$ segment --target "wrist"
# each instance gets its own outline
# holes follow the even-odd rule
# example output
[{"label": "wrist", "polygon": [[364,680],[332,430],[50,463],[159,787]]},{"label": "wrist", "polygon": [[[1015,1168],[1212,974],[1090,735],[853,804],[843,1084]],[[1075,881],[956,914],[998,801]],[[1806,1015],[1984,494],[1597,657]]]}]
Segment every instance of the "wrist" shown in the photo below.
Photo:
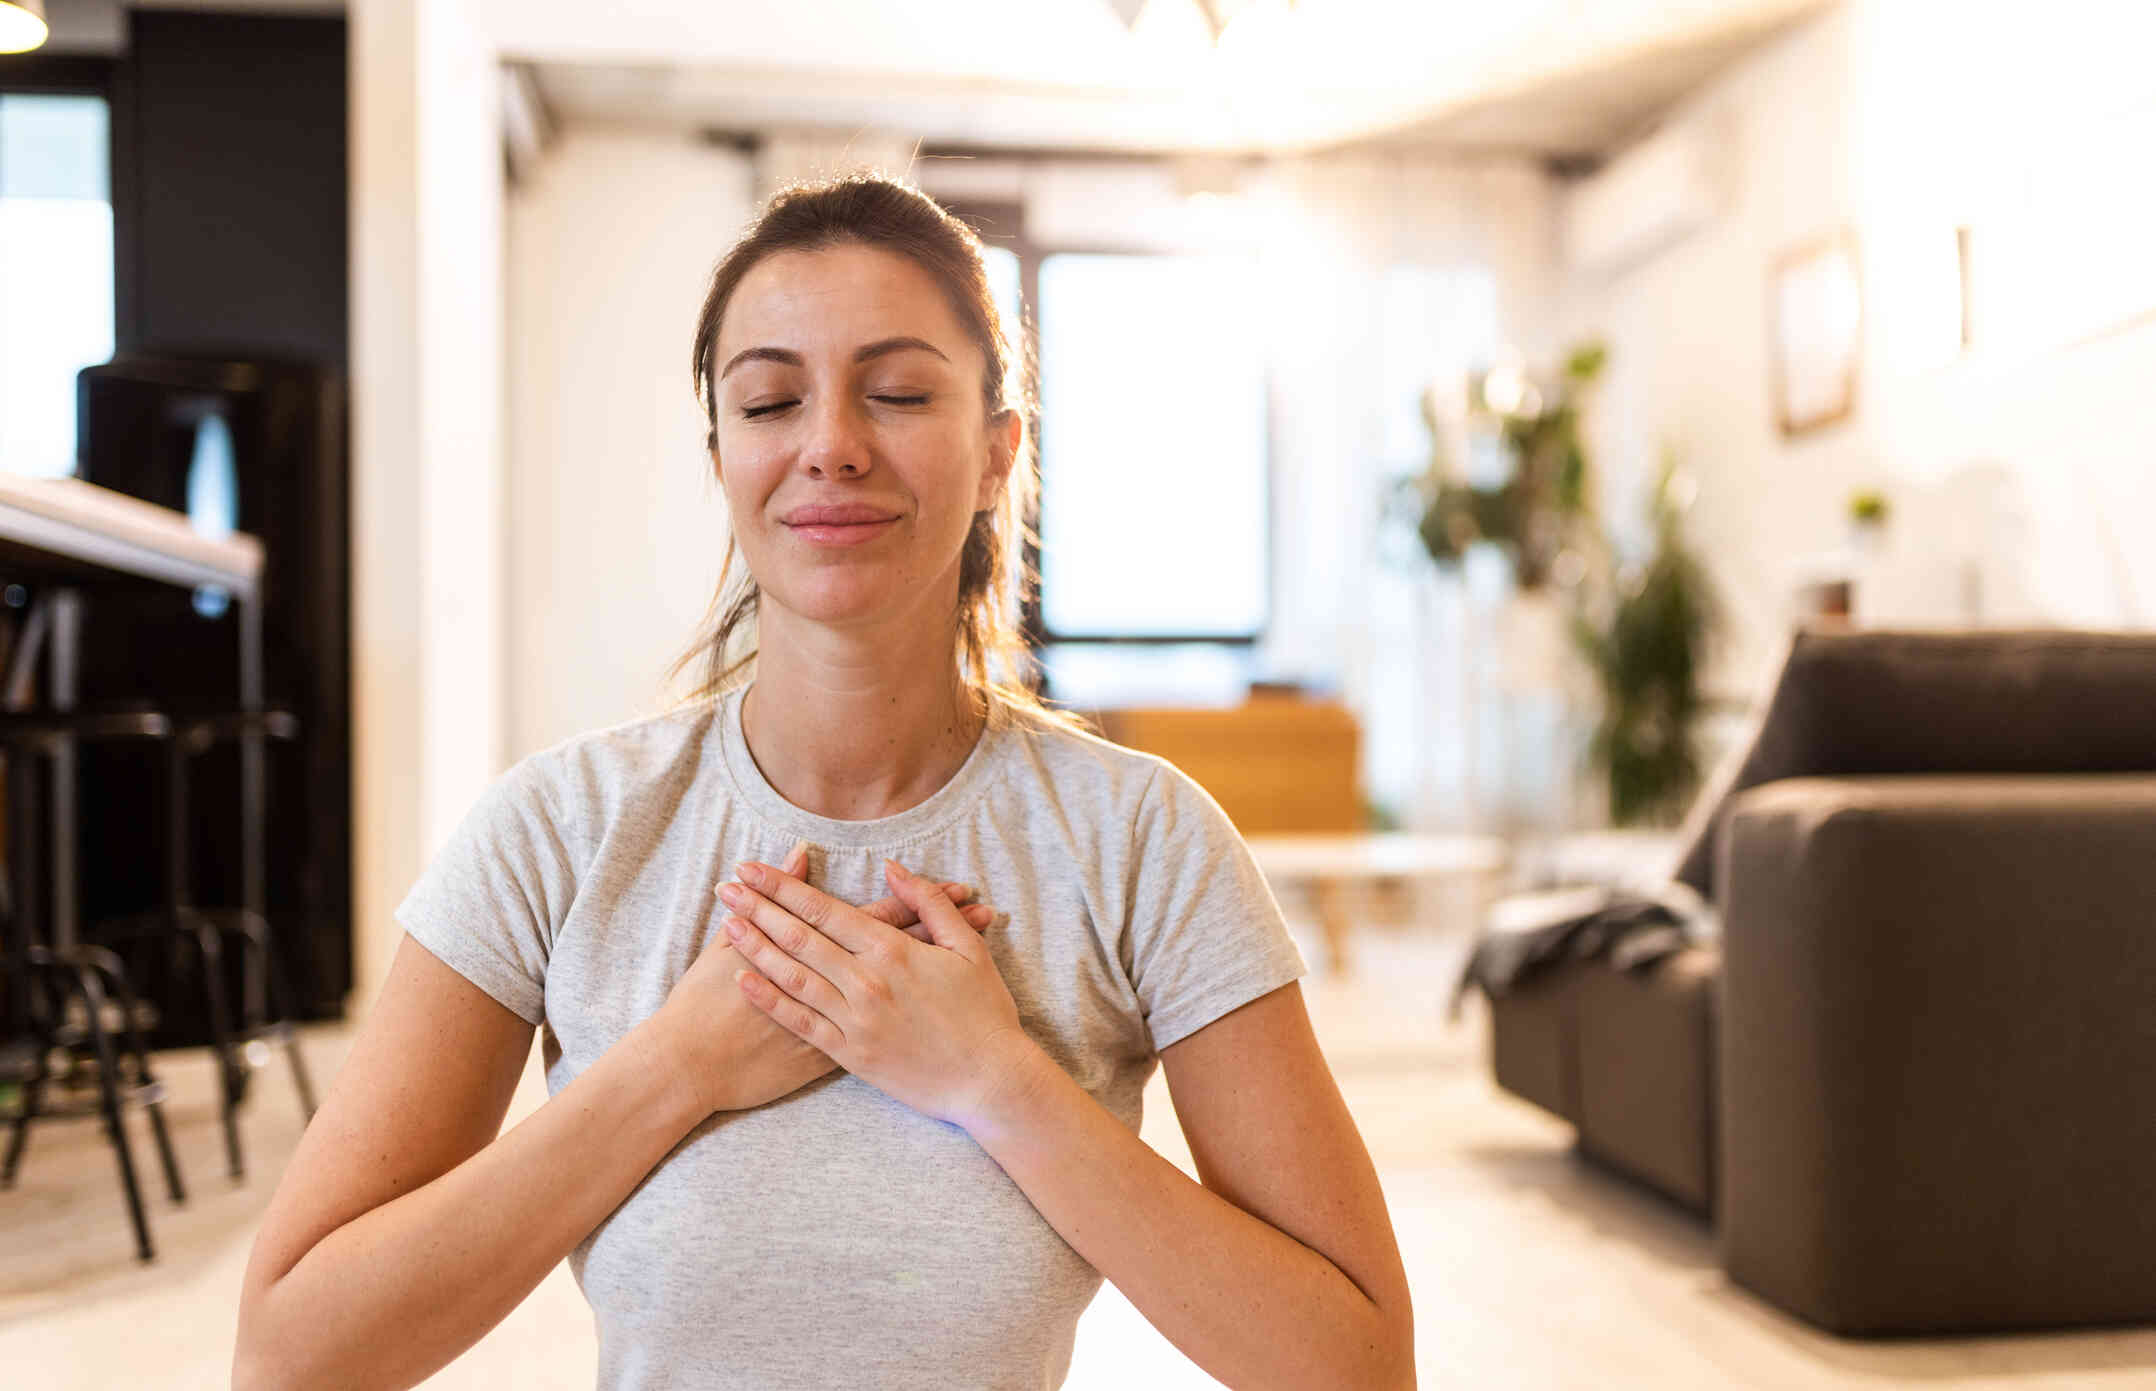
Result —
[{"label": "wrist", "polygon": [[1015,1030],[984,1073],[983,1083],[972,1105],[958,1122],[984,1148],[1026,1125],[1027,1119],[1049,1087],[1065,1074],[1041,1046],[1026,1034]]},{"label": "wrist", "polygon": [[624,1035],[623,1043],[634,1051],[659,1092],[659,1104],[673,1111],[682,1120],[684,1132],[718,1110],[728,1109],[726,1097],[716,1094],[713,1078],[714,1070],[700,1063],[665,1006]]}]

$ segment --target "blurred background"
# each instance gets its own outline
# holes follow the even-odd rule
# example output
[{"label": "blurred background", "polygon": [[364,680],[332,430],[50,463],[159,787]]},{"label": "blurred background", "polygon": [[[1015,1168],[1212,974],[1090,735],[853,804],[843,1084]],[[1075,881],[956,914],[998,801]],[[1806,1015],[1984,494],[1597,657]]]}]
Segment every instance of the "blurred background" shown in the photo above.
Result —
[{"label": "blurred background", "polygon": [[[1565,1129],[1491,1087],[1479,1014],[1445,1015],[1452,980],[1497,898],[1525,889],[1656,882],[1708,771],[1744,750],[1797,632],[2149,629],[2156,621],[2156,183],[2156,7],[2125,0],[1970,6],[1938,0],[797,0],[265,0],[20,0],[0,13],[0,95],[0,501],[27,517],[3,583],[13,648],[71,664],[71,701],[290,711],[298,731],[205,756],[190,860],[199,902],[249,899],[275,933],[275,983],[325,1084],[397,945],[390,911],[489,780],[534,749],[665,708],[664,676],[712,597],[726,532],[687,367],[708,271],[772,190],[869,167],[908,177],[977,227],[1011,325],[1038,359],[1042,587],[1028,614],[1049,694],[1198,776],[1252,839],[1313,962],[1312,1011],[1386,1179],[1417,1285],[1428,1383],[1868,1385],[1902,1377],[1982,1383],[1985,1358],[1958,1342],[1859,1353],[1752,1306],[1720,1280],[1707,1228],[1567,1161]],[[220,1030],[187,973],[151,961],[134,983],[196,1197],[177,1209],[139,1165],[162,1252],[140,1265],[97,1126],[40,1127],[0,1205],[0,1364],[40,1369],[25,1385],[220,1384],[245,1245],[304,1116],[269,1028]],[[141,766],[81,748],[69,825],[84,919],[149,910],[167,890]],[[258,569],[91,596],[71,627],[46,528],[57,518],[154,549],[253,537]],[[438,1385],[588,1381],[589,1319],[564,1271]],[[1071,1384],[1209,1385],[1109,1290],[1088,1316]],[[2127,1334],[2048,1343],[2015,1384],[2130,1384],[2156,1345]],[[102,1344],[122,1324],[169,1334],[161,1375]],[[244,1116],[251,1174],[226,1192],[224,1121]],[[1147,1139],[1179,1152],[1164,1094],[1148,1110]],[[35,675],[10,670],[10,710],[35,711]],[[1556,1308],[1577,1358],[1535,1332]]]}]

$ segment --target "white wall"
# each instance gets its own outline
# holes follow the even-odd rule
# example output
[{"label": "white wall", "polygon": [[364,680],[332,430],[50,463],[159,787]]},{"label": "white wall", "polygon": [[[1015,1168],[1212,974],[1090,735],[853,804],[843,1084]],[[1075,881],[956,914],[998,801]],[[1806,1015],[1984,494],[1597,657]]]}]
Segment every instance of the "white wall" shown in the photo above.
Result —
[{"label": "white wall", "polygon": [[352,480],[355,1004],[370,1004],[400,934],[390,914],[432,853],[501,764],[501,185],[493,52],[459,0],[355,0],[351,7]]},{"label": "white wall", "polygon": [[726,512],[706,457],[689,368],[695,319],[710,271],[753,213],[751,164],[741,155],[680,133],[571,129],[509,202],[508,670],[506,716],[511,757],[661,708],[663,672],[691,637],[714,591],[725,546]]},{"label": "white wall", "polygon": [[[1605,333],[1613,355],[1594,431],[1613,509],[1632,509],[1666,446],[1674,448],[1701,486],[1691,522],[1731,606],[1733,622],[1714,684],[1745,691],[1768,672],[1786,634],[1791,587],[1809,563],[1845,544],[1844,503],[1858,487],[1882,487],[1896,509],[1889,547],[1860,591],[1861,616],[1873,622],[2156,624],[2156,419],[2142,402],[2156,371],[2156,321],[2129,322],[2147,291],[2123,281],[2089,297],[2107,310],[2063,328],[2042,321],[2094,232],[2130,214],[2156,239],[2156,202],[2120,203],[2147,142],[2128,133],[2156,123],[2156,90],[2143,67],[2152,19],[2146,6],[2078,0],[2046,7],[2039,22],[2019,7],[1948,5],[1926,0],[1855,0],[1731,71],[1688,104],[1674,122],[1729,143],[1736,176],[1729,208],[1708,228],[1615,277],[1576,275],[1561,289],[1559,317],[1567,333]],[[1769,389],[1768,276],[1775,257],[1844,223],[1856,232],[1865,303],[1864,361],[1854,416],[1845,423],[1788,440],[1777,432]],[[1979,338],[1969,352],[1959,350],[1954,227],[1970,226]],[[2086,174],[2067,165],[2096,152]]]}]

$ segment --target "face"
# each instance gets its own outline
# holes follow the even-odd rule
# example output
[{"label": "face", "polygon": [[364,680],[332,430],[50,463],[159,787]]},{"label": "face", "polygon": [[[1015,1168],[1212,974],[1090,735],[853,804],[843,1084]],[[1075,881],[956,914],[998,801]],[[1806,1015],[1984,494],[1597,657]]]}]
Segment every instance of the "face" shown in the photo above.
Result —
[{"label": "face", "polygon": [[995,504],[1016,451],[1020,426],[1013,411],[989,417],[982,393],[983,358],[931,273],[903,255],[859,245],[766,256],[741,279],[727,304],[713,353],[717,444],[713,455],[739,545],[763,599],[811,621],[842,626],[881,622],[906,613],[948,615],[956,598],[960,551],[976,512]]}]

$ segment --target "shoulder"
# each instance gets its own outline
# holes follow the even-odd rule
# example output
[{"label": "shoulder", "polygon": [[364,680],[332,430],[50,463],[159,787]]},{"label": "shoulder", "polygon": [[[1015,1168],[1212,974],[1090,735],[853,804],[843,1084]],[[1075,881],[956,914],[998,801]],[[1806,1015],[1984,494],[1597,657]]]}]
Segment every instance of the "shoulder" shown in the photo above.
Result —
[{"label": "shoulder", "polygon": [[714,740],[717,703],[707,698],[653,715],[581,732],[527,754],[502,775],[528,797],[540,799],[559,816],[577,821],[618,807],[625,798],[642,791],[676,785],[684,792],[696,779],[705,759],[720,757]]},{"label": "shoulder", "polygon": [[1142,835],[1161,821],[1178,823],[1185,829],[1220,830],[1233,837],[1232,824],[1204,788],[1167,758],[1118,744],[1089,731],[1027,722],[1014,714],[1011,733],[1040,780],[1056,789],[1059,800],[1082,802],[1107,813]]}]

